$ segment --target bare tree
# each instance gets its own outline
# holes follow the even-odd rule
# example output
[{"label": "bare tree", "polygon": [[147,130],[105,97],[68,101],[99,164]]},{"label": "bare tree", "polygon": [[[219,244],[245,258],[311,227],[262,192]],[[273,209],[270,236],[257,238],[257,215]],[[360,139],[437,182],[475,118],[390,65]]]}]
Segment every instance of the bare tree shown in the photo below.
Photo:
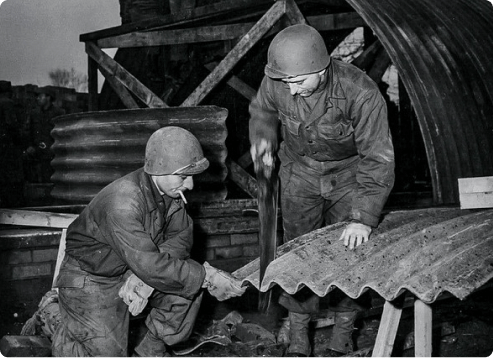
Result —
[{"label": "bare tree", "polygon": [[87,75],[78,72],[72,67],[71,70],[63,69],[57,69],[49,71],[49,76],[53,85],[56,86],[68,88],[74,88],[78,92],[83,92],[87,91],[88,81]]}]

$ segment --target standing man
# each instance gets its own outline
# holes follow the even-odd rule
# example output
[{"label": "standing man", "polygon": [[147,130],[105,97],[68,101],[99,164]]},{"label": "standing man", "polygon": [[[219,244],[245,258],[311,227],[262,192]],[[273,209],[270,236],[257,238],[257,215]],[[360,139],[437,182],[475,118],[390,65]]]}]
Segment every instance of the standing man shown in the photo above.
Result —
[{"label": "standing man", "polygon": [[[353,65],[330,58],[322,36],[312,27],[301,24],[288,27],[276,35],[268,49],[268,59],[263,80],[256,96],[250,105],[250,130],[251,154],[254,161],[261,159],[266,166],[274,166],[276,152],[280,158],[281,204],[283,218],[284,240],[288,241],[326,225],[344,221],[347,225],[341,237],[342,243],[351,250],[369,240],[373,227],[377,227],[381,211],[394,184],[394,152],[388,124],[386,104],[376,84],[364,73]],[[318,309],[318,297],[311,293],[304,302],[283,292],[279,303],[289,310],[290,342],[287,354],[293,356],[309,356],[311,349],[308,339],[308,325],[311,313]],[[352,352],[352,339],[351,335],[360,305],[347,297],[338,306],[329,354],[336,356]]]},{"label": "standing man", "polygon": [[54,141],[50,134],[54,127],[53,118],[65,114],[65,110],[54,105],[55,99],[55,93],[48,88],[41,88],[37,90],[37,106],[30,115],[29,121],[30,144],[26,150],[26,154],[28,163],[28,170],[30,170],[30,181],[38,183],[48,183],[53,173],[51,166],[51,161],[54,156],[51,147]]},{"label": "standing man", "polygon": [[228,274],[212,267],[207,262],[202,265],[189,258],[193,239],[192,222],[185,209],[183,192],[193,188],[193,176],[206,170],[209,164],[197,139],[185,129],[171,126],[159,129],[149,139],[146,147],[144,167],[117,180],[105,187],[88,205],[80,215],[67,229],[66,252],[56,284],[59,289],[59,298],[61,321],[53,337],[53,355],[58,356],[127,356],[129,321],[129,311],[135,316],[142,311],[148,302],[152,308],[146,319],[147,333],[135,349],[134,356],[167,356],[166,347],[187,339],[192,331],[202,296],[201,288],[207,287],[210,293],[220,301],[243,294],[246,288],[240,287],[241,283]]}]

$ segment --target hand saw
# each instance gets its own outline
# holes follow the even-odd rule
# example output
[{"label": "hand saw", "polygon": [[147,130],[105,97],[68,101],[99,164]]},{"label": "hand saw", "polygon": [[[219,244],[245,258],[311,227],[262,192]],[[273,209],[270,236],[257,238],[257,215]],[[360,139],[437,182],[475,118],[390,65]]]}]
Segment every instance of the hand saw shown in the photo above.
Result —
[{"label": "hand saw", "polygon": [[[256,178],[257,176],[258,196],[259,232],[260,254],[260,262],[259,287],[260,287],[265,274],[266,269],[270,262],[275,259],[277,242],[277,223],[278,201],[278,193],[279,181],[277,172],[274,167],[264,165],[260,158],[255,164]],[[270,305],[272,292],[270,289],[268,292],[259,292],[258,310],[262,313],[266,313]]]}]

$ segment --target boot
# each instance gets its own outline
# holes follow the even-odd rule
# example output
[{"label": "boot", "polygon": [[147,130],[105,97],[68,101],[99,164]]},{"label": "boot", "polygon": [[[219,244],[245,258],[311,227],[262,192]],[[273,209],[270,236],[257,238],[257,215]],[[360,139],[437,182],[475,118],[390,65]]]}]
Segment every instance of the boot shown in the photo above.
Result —
[{"label": "boot", "polygon": [[286,356],[297,357],[306,357],[310,355],[311,351],[311,347],[309,342],[308,333],[308,328],[310,320],[311,315],[306,313],[301,313],[289,312],[289,339],[290,343],[287,351]]},{"label": "boot", "polygon": [[165,343],[160,339],[156,337],[149,331],[148,331],[142,340],[135,349],[135,353],[131,356],[138,357],[167,357],[171,356],[167,351]]},{"label": "boot", "polygon": [[329,345],[329,349],[338,353],[342,355],[349,353],[353,351],[353,342],[352,335],[354,328],[354,324],[356,320],[358,313],[357,311],[348,311],[346,312],[336,312],[335,315],[335,326],[334,324],[331,340]]}]

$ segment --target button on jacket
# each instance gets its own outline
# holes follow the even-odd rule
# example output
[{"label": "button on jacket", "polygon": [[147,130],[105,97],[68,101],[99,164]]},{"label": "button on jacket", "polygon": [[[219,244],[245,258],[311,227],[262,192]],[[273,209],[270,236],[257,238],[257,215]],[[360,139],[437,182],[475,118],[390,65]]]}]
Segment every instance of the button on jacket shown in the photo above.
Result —
[{"label": "button on jacket", "polygon": [[[282,141],[280,156],[282,162],[288,159],[302,164],[313,169],[320,168],[320,175],[336,174],[358,160],[356,176],[358,191],[354,198],[350,219],[372,226],[376,226],[382,209],[394,182],[394,154],[391,136],[388,125],[386,104],[376,84],[365,74],[353,65],[332,59],[326,73],[327,77],[324,88],[318,90],[311,96],[319,99],[311,108],[303,97],[291,95],[288,85],[279,80],[264,77],[256,97],[250,105],[250,139],[252,144],[263,138],[276,144]],[[278,140],[279,125],[282,139]]]},{"label": "button on jacket", "polygon": [[184,297],[191,298],[199,291],[205,276],[205,269],[198,263],[188,258],[192,244],[192,220],[187,214],[182,201],[160,195],[150,176],[141,168],[117,180],[106,187],[95,197],[68,229],[67,233],[66,254],[78,261],[82,270],[94,275],[106,277],[117,277],[130,270],[146,283],[159,291]]}]

